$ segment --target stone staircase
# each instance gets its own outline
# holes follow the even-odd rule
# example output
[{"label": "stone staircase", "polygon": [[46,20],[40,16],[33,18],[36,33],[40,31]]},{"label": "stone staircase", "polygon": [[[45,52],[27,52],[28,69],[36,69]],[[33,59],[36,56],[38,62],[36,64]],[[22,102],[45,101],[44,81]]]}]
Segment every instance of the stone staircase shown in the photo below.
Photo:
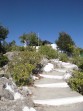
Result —
[{"label": "stone staircase", "polygon": [[54,70],[54,71],[48,73],[40,74],[41,78],[40,80],[36,80],[34,85],[35,86],[31,88],[31,89],[33,93],[32,99],[34,103],[35,107],[43,107],[43,111],[75,111],[73,110],[78,111],[83,111],[83,96],[76,92],[71,90],[67,83],[66,82],[63,78],[64,74],[64,72],[62,72]]}]

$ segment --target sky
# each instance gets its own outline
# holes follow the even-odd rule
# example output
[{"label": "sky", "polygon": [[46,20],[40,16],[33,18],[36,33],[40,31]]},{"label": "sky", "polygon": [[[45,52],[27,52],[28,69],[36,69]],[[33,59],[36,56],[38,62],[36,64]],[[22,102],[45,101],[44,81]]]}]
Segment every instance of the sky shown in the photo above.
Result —
[{"label": "sky", "polygon": [[12,42],[10,41],[15,40],[17,44],[17,45],[21,45],[21,43],[19,37],[25,33],[27,33],[34,32],[38,34],[39,32],[39,37],[43,40],[47,40],[53,43],[57,40],[59,36],[59,32],[65,32],[69,34],[72,38],[72,39],[76,44],[79,47],[83,48],[83,11],[83,0],[0,0],[0,24],[8,28],[9,32],[8,37],[6,40],[8,42]]}]

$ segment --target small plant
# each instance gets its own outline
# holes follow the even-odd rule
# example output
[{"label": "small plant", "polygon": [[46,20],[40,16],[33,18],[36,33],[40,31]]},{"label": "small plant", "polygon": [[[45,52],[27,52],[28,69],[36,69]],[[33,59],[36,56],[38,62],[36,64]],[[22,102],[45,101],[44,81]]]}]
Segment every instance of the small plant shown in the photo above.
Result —
[{"label": "small plant", "polygon": [[67,62],[69,60],[67,54],[63,53],[59,53],[59,60],[65,62]]},{"label": "small plant", "polygon": [[73,74],[73,75],[69,80],[69,84],[72,89],[77,91],[82,94],[83,94],[83,72],[78,71],[74,71]]},{"label": "small plant", "polygon": [[33,71],[31,70],[35,67],[31,64],[26,64],[28,63],[24,64],[20,63],[21,64],[16,64],[13,68],[13,73],[12,71],[13,75],[12,73],[13,78],[15,81],[17,85],[24,85],[31,84],[32,81],[29,81],[31,72]]},{"label": "small plant", "polygon": [[2,54],[0,54],[0,67],[2,67],[7,64],[9,60],[8,60],[7,56],[5,56]]},{"label": "small plant", "polygon": [[78,56],[76,57],[71,58],[71,62],[74,64],[76,64],[79,68],[82,63],[83,65],[83,57]]}]

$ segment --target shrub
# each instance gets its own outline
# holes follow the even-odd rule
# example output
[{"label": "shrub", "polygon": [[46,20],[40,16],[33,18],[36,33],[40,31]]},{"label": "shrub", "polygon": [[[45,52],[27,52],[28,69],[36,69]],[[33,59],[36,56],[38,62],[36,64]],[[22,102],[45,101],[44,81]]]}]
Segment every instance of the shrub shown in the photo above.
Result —
[{"label": "shrub", "polygon": [[58,54],[56,50],[55,50],[51,48],[53,47],[49,46],[44,45],[46,46],[41,46],[39,49],[39,51],[41,54],[45,56],[49,59],[53,59],[58,57]]},{"label": "shrub", "polygon": [[78,57],[73,57],[71,60],[72,63],[77,65],[79,68],[82,63],[83,65],[83,57],[77,56]]},{"label": "shrub", "polygon": [[0,67],[2,67],[7,64],[9,60],[8,60],[7,56],[5,56],[2,54],[0,54]]},{"label": "shrub", "polygon": [[80,70],[82,70],[83,72],[83,64],[82,62],[79,66]]},{"label": "shrub", "polygon": [[12,76],[15,81],[17,85],[22,85],[31,84],[32,82],[32,78],[31,80],[30,76],[32,72],[32,71],[40,61],[41,59],[41,55],[37,52],[33,52],[35,51],[31,52],[33,51],[22,51],[18,53],[19,54],[15,56],[13,60],[9,63],[9,67],[8,70]]},{"label": "shrub", "polygon": [[74,71],[73,75],[74,76],[69,79],[69,84],[72,89],[77,91],[82,94],[83,94],[83,72],[78,71]]},{"label": "shrub", "polygon": [[36,74],[42,73],[42,69],[43,65],[40,63],[41,64],[37,64],[35,68],[35,69],[32,70],[32,74],[38,75]]},{"label": "shrub", "polygon": [[59,60],[65,62],[67,62],[69,60],[67,54],[63,53],[59,53]]},{"label": "shrub", "polygon": [[12,74],[13,72],[12,76],[15,81],[17,85],[24,85],[31,84],[32,81],[29,81],[31,72],[34,67],[32,64],[26,64],[28,63],[23,64],[23,63],[18,64],[20,63],[16,64],[13,68],[13,70]]}]

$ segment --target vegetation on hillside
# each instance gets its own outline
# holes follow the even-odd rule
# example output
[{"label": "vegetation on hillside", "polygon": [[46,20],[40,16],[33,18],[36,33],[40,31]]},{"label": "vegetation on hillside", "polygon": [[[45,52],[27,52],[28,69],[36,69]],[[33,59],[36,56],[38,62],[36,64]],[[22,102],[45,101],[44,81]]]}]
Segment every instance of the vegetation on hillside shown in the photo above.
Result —
[{"label": "vegetation on hillside", "polygon": [[[70,78],[68,82],[71,88],[77,91],[82,94],[83,94],[83,49],[76,46],[70,35],[64,32],[61,32],[60,31],[58,40],[56,40],[56,43],[58,47],[59,51],[54,50],[50,45],[52,43],[46,40],[44,40],[42,41],[38,36],[38,34],[32,32],[27,34],[24,34],[21,36],[19,38],[22,43],[26,43],[26,48],[23,46],[17,46],[15,41],[14,40],[8,43],[7,41],[6,43],[6,39],[9,32],[9,30],[5,27],[1,25],[0,26],[0,67],[2,67],[6,64],[8,63],[8,71],[11,75],[15,81],[17,85],[23,85],[32,84],[33,82],[31,78],[32,70],[37,66],[35,65],[39,64],[43,56],[49,59],[54,59],[58,58],[60,60],[65,62],[69,61],[74,64],[76,64],[79,68],[79,70],[73,72],[73,76]],[[18,53],[10,62],[8,59],[4,54],[10,51],[17,51]],[[37,48],[32,46],[37,46],[39,45],[41,47],[37,50],[35,49]],[[60,51],[61,49],[61,53]]]},{"label": "vegetation on hillside", "polygon": [[42,44],[42,42],[40,38],[37,36],[39,35],[33,32],[31,32],[27,34],[23,34],[23,35],[19,37],[21,42],[24,43],[26,43],[27,46],[30,46],[28,45],[33,46],[37,46]]},{"label": "vegetation on hillside", "polygon": [[83,95],[83,71],[75,71],[74,70],[73,75],[69,80],[69,84],[72,89],[75,90]]},{"label": "vegetation on hillside", "polygon": [[72,49],[75,45],[75,44],[70,35],[64,32],[60,32],[59,35],[58,40],[55,41],[59,49],[59,50],[63,51],[69,55],[72,54]]},{"label": "vegetation on hillside", "polygon": [[51,48],[53,47],[49,46],[45,45],[46,46],[41,46],[39,49],[39,53],[46,57],[46,58],[51,59],[53,59],[56,58],[54,59],[58,58],[58,52]]},{"label": "vegetation on hillside", "polygon": [[14,57],[12,61],[10,61],[8,65],[9,65],[9,67],[8,71],[11,75],[15,81],[17,85],[25,85],[32,84],[32,80],[31,77],[32,71],[40,61],[42,57],[38,52],[32,51],[22,51],[20,52]]},{"label": "vegetation on hillside", "polygon": [[3,45],[4,40],[6,39],[9,32],[7,28],[2,26],[1,24],[0,26],[0,67],[1,67],[8,63],[8,58],[7,57],[3,55],[6,51],[4,46]]}]

